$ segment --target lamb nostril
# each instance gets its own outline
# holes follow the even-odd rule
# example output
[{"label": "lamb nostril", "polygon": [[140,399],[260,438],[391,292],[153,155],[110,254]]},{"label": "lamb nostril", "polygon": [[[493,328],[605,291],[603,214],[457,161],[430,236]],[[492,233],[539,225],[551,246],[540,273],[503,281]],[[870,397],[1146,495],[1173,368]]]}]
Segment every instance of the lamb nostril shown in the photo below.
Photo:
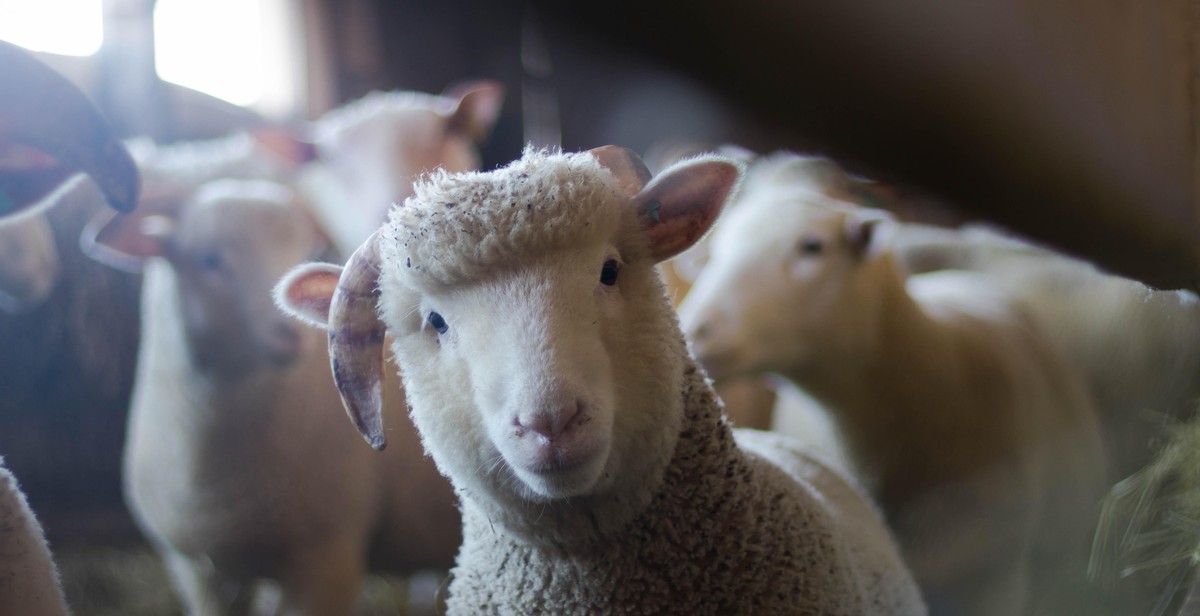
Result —
[{"label": "lamb nostril", "polygon": [[583,400],[577,399],[555,411],[545,412],[537,412],[528,417],[518,418],[518,423],[521,427],[535,432],[549,439],[558,438],[571,428],[573,420],[581,416],[584,406]]}]

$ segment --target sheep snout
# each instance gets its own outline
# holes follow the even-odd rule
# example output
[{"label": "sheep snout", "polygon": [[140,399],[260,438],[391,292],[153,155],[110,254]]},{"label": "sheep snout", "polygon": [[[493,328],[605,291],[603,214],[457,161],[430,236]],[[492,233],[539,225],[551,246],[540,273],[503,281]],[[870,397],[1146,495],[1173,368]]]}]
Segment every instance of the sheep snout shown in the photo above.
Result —
[{"label": "sheep snout", "polygon": [[604,427],[603,414],[583,397],[565,394],[549,398],[549,402],[527,406],[536,410],[511,413],[510,429],[501,448],[507,461],[525,485],[539,497],[560,498],[581,494],[593,488],[607,461],[611,439]]},{"label": "sheep snout", "polygon": [[582,398],[575,398],[574,400],[557,408],[541,410],[528,414],[518,414],[514,421],[518,428],[531,431],[549,441],[553,441],[557,438],[563,436],[565,432],[573,426],[579,424],[575,420],[583,414],[584,404]]}]

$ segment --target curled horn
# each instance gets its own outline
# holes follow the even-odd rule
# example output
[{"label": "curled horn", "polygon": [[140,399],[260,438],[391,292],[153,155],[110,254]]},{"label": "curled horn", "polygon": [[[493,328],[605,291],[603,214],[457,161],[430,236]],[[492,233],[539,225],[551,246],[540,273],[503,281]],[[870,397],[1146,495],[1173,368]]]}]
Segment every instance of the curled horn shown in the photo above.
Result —
[{"label": "curled horn", "polygon": [[332,299],[329,312],[329,351],[334,379],[349,417],[368,443],[376,450],[383,450],[386,446],[381,414],[382,398],[383,345],[386,331],[377,314],[378,288],[380,261],[378,246],[382,231],[377,229],[352,255],[343,270]]},{"label": "curled horn", "polygon": [[606,145],[588,151],[602,166],[609,170],[629,197],[637,195],[651,179],[651,174],[639,155],[627,148],[613,145]]}]

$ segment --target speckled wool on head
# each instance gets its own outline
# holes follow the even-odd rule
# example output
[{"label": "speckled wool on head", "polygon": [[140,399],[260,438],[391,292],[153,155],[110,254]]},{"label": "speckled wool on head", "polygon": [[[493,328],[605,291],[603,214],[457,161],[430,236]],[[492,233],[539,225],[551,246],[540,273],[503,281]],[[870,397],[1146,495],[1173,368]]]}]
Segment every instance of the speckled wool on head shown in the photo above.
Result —
[{"label": "speckled wool on head", "polygon": [[440,170],[415,183],[415,195],[392,209],[380,248],[382,261],[398,265],[391,268],[406,285],[421,290],[479,277],[484,271],[572,245],[584,237],[602,234],[621,221],[619,188],[613,177],[588,153],[563,153],[527,148],[522,158],[508,166],[488,172],[450,173]]}]

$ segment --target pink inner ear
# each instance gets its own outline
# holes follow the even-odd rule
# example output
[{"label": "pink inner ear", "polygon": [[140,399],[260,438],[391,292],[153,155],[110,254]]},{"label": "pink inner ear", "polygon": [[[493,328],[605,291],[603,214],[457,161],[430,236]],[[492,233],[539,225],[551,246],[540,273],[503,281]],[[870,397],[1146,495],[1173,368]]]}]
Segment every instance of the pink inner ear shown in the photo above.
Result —
[{"label": "pink inner ear", "polygon": [[327,323],[332,299],[341,274],[332,270],[321,269],[307,272],[285,283],[284,295],[287,306],[318,323]]},{"label": "pink inner ear", "polygon": [[[147,215],[148,211],[140,210],[132,214],[123,215],[106,212],[99,214],[86,225],[81,234],[80,245],[85,255],[98,262],[119,270],[135,273],[139,273],[145,258],[166,255],[170,221],[164,215]],[[161,219],[159,225],[146,224],[156,218]]]},{"label": "pink inner ear", "polygon": [[650,172],[640,157],[630,149],[612,145],[608,145],[589,150],[588,153],[594,157],[600,165],[608,170],[615,178],[626,194],[632,197],[639,193],[651,178]]},{"label": "pink inner ear", "polygon": [[294,168],[317,159],[316,146],[310,141],[291,131],[284,129],[259,129],[254,131],[253,136],[262,151],[274,157],[279,162],[290,168]]},{"label": "pink inner ear", "polygon": [[635,202],[650,239],[652,254],[656,261],[664,260],[682,252],[699,240],[712,226],[737,182],[740,172],[738,166],[728,161],[710,160],[697,162],[668,170],[636,197]]},{"label": "pink inner ear", "polygon": [[500,83],[488,81],[469,82],[448,90],[447,94],[460,99],[457,107],[449,119],[450,127],[472,138],[476,143],[481,143],[487,139],[500,113],[504,95],[504,88]]}]

